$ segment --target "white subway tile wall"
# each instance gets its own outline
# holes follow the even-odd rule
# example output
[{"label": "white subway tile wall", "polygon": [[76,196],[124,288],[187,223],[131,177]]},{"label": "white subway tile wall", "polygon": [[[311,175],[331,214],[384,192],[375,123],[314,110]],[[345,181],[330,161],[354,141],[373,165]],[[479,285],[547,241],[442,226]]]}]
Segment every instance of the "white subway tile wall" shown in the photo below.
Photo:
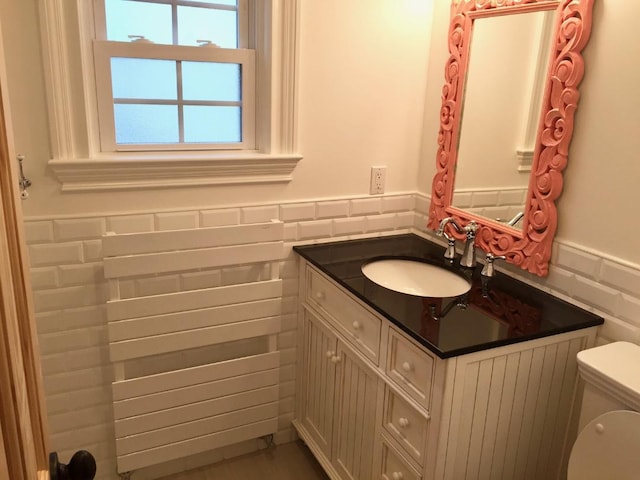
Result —
[{"label": "white subway tile wall", "polygon": [[377,214],[381,212],[382,206],[382,200],[379,196],[374,198],[354,199],[350,201],[350,209],[351,215],[366,215]]},{"label": "white subway tile wall", "polygon": [[[64,462],[78,449],[91,450],[98,460],[97,480],[116,479],[114,438],[110,387],[113,377],[107,346],[107,330],[104,304],[109,294],[102,274],[101,234],[106,231],[120,233],[215,226],[241,223],[253,223],[278,219],[284,221],[287,246],[281,268],[284,285],[282,332],[277,339],[281,350],[279,426],[276,442],[283,443],[295,438],[291,423],[294,411],[298,278],[297,259],[290,248],[295,244],[366,237],[412,230],[432,237],[426,227],[429,198],[422,195],[404,194],[319,201],[178,212],[151,212],[76,219],[26,219],[25,228],[31,262],[33,293],[51,433],[51,448],[58,451]],[[557,242],[549,276],[545,280],[508,267],[511,273],[524,281],[604,316],[606,320],[598,341],[627,340],[640,343],[640,268]],[[158,276],[131,283],[123,288],[123,296],[157,293],[177,287],[186,290],[216,286],[239,281],[245,277],[265,274],[251,269],[235,268],[222,271],[189,273],[178,276]],[[146,480],[200,466],[264,447],[264,442],[256,440],[142,470],[133,475],[133,480]]]},{"label": "white subway tile wall", "polygon": [[25,228],[25,234],[31,243],[48,243],[54,241],[53,226],[53,222],[49,221],[27,221],[24,226]]},{"label": "white subway tile wall", "polygon": [[31,245],[29,248],[30,265],[34,267],[48,265],[77,264],[83,262],[83,244],[80,242],[72,242],[70,243],[63,243],[45,244]]},{"label": "white subway tile wall", "polygon": [[280,219],[284,222],[288,222],[306,220],[313,220],[316,216],[316,203],[304,203],[302,204],[293,204],[280,206]]},{"label": "white subway tile wall", "polygon": [[154,215],[150,214],[144,215],[128,215],[116,216],[107,218],[107,230],[111,232],[116,232],[120,234],[147,232],[154,231],[155,227],[155,220]]},{"label": "white subway tile wall", "polygon": [[253,223],[267,222],[273,219],[279,219],[279,205],[271,205],[269,206],[246,207],[241,209],[241,222],[246,224]]},{"label": "white subway tile wall", "polygon": [[334,236],[340,236],[356,234],[365,232],[366,228],[366,217],[352,217],[348,218],[340,218],[333,220]]},{"label": "white subway tile wall", "polygon": [[471,208],[473,204],[473,193],[469,192],[455,192],[454,201],[456,206],[463,208]]},{"label": "white subway tile wall", "polygon": [[471,207],[484,207],[498,205],[499,192],[495,191],[488,192],[474,192],[472,199]]},{"label": "white subway tile wall", "polygon": [[340,200],[336,201],[317,202],[317,216],[319,219],[326,218],[330,218],[347,217],[349,213],[349,200]]},{"label": "white subway tile wall", "polygon": [[312,221],[302,222],[298,223],[298,236],[300,240],[311,240],[321,238],[332,237],[332,220],[316,220]]},{"label": "white subway tile wall", "polygon": [[394,230],[398,228],[398,218],[396,214],[381,214],[379,215],[369,215],[366,217],[365,228],[365,232],[380,232],[385,231]]},{"label": "white subway tile wall", "polygon": [[241,214],[240,209],[221,209],[217,210],[209,210],[200,212],[200,223],[201,227],[211,227],[227,225],[234,225],[240,223],[240,216]]},{"label": "white subway tile wall", "polygon": [[106,226],[106,219],[102,218],[86,218],[84,219],[58,220],[53,220],[53,226],[56,240],[60,242],[82,239],[89,239],[99,237],[105,232]]},{"label": "white subway tile wall", "polygon": [[459,191],[455,193],[454,202],[457,207],[462,208],[480,216],[504,222],[508,221],[524,210],[524,206],[527,190],[525,189],[509,189],[501,191]]},{"label": "white subway tile wall", "polygon": [[200,212],[172,212],[170,213],[160,213],[155,215],[155,220],[156,230],[162,231],[199,228]]},{"label": "white subway tile wall", "polygon": [[558,246],[555,261],[561,266],[576,273],[576,274],[593,279],[597,277],[601,260],[601,258],[597,256],[570,246],[560,244]]},{"label": "white subway tile wall", "polygon": [[393,212],[405,212],[414,210],[415,201],[413,195],[399,195],[401,196],[386,197],[382,197],[382,207],[381,209],[382,213]]}]

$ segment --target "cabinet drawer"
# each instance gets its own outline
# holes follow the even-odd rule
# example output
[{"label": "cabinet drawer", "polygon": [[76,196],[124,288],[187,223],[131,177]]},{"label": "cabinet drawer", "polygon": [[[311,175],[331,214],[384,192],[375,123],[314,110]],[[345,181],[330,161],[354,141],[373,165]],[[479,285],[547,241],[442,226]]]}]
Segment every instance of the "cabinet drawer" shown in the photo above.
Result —
[{"label": "cabinet drawer", "polygon": [[381,329],[381,321],[344,293],[337,287],[314,270],[309,268],[307,272],[307,281],[306,302],[327,315],[335,325],[351,342],[355,347],[376,364],[378,364]]},{"label": "cabinet drawer", "polygon": [[405,451],[421,465],[424,465],[425,449],[428,432],[429,423],[429,419],[394,392],[387,385],[385,395],[383,422],[383,428],[402,446]]},{"label": "cabinet drawer", "polygon": [[408,341],[394,330],[390,328],[388,343],[388,352],[386,366],[386,373],[410,396],[426,409],[430,409],[431,392],[435,363],[434,358]]},{"label": "cabinet drawer", "polygon": [[414,470],[402,456],[391,446],[383,439],[382,442],[382,465],[380,478],[383,480],[419,480],[422,478],[420,474]]}]

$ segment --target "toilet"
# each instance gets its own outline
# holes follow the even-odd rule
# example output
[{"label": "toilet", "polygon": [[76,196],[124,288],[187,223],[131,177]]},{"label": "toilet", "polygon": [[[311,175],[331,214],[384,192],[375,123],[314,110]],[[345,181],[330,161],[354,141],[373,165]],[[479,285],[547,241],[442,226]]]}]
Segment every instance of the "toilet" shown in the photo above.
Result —
[{"label": "toilet", "polygon": [[584,394],[579,423],[579,435],[573,446],[569,460],[567,480],[636,480],[640,478],[640,346],[627,342],[616,342],[579,352],[577,358],[580,376],[584,381]]}]

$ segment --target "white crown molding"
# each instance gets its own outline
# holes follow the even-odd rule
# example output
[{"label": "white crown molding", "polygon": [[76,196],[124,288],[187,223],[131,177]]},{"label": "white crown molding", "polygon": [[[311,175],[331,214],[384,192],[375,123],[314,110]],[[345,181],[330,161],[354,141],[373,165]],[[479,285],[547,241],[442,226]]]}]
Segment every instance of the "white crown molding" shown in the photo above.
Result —
[{"label": "white crown molding", "polygon": [[243,154],[229,157],[201,157],[149,159],[143,158],[109,159],[76,159],[64,160],[56,159],[49,161],[49,166],[62,184],[62,191],[68,192],[141,189],[214,185],[252,184],[259,183],[284,183],[292,180],[292,173],[302,156],[295,154],[269,155],[259,154]]}]

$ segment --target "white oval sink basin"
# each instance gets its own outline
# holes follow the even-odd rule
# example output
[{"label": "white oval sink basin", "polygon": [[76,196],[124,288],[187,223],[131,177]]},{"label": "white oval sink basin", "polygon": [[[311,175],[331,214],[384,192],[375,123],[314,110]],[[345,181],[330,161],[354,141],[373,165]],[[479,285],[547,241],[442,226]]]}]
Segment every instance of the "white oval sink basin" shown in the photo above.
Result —
[{"label": "white oval sink basin", "polygon": [[402,293],[425,297],[453,297],[461,295],[469,291],[471,286],[464,278],[447,270],[431,264],[413,260],[395,259],[383,259],[370,262],[362,266],[361,271],[371,281],[388,289]]}]

